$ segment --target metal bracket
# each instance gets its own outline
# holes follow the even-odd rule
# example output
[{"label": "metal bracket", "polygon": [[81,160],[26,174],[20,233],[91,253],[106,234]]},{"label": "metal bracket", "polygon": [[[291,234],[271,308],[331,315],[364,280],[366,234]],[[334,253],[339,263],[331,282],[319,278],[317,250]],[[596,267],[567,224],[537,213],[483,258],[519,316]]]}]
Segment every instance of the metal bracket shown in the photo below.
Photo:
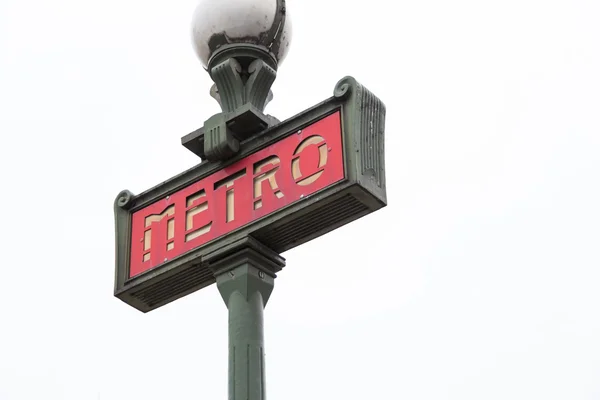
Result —
[{"label": "metal bracket", "polygon": [[[183,146],[203,160],[215,161],[219,159],[212,156],[209,158],[205,152],[206,129],[206,125],[182,137],[181,142]],[[258,122],[252,121],[257,115],[251,112],[243,113],[243,106],[239,111],[240,115],[230,120],[230,125],[225,124],[226,129],[229,129],[229,137],[241,144],[237,135],[233,134],[230,126],[234,126],[235,130],[237,127],[246,128]],[[259,133],[268,128],[275,126],[281,122],[276,118],[270,115],[264,115],[265,119],[260,119],[260,127],[255,133],[251,130],[247,130],[243,140],[250,139],[254,134]],[[215,116],[222,116],[222,114],[218,114]],[[216,119],[213,122],[221,121]]]},{"label": "metal bracket", "polygon": [[246,56],[238,58],[232,53],[228,58],[216,60],[216,65],[210,67],[210,75],[215,83],[211,89],[211,96],[219,102],[222,112],[206,120],[203,127],[182,138],[182,144],[191,151],[203,158],[214,162],[227,160],[239,152],[241,142],[279,122],[274,118],[263,113],[264,109],[273,96],[270,89],[276,77],[276,71],[269,63],[258,56],[254,58]]},{"label": "metal bracket", "polygon": [[213,116],[206,121],[204,125],[204,154],[209,161],[216,161],[228,159],[235,155],[239,150],[240,146],[239,141],[232,133],[228,126],[225,114],[221,113]]}]

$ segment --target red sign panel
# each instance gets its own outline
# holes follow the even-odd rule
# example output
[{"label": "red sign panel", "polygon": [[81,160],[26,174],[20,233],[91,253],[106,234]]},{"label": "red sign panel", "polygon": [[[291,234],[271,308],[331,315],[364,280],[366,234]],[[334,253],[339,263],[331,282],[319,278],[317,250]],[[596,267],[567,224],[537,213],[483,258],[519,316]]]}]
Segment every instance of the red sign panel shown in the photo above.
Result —
[{"label": "red sign panel", "polygon": [[133,277],[299,200],[343,179],[344,175],[340,112],[338,111],[307,127],[177,192],[134,213],[132,217],[132,239],[129,277]]}]

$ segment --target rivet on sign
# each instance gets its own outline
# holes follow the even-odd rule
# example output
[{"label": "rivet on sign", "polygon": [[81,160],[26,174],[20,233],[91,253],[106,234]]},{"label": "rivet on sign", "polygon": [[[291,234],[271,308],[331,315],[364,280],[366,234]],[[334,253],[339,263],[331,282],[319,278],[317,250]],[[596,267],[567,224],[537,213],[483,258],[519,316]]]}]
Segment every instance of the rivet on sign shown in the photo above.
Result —
[{"label": "rivet on sign", "polygon": [[259,272],[258,274],[261,279],[264,278],[265,274],[264,275],[264,271],[259,271]]},{"label": "rivet on sign", "polygon": [[301,193],[300,198],[303,198],[304,196],[304,194],[302,194]]},{"label": "rivet on sign", "polygon": [[331,152],[332,150],[331,146],[330,148],[329,146],[328,151]]},{"label": "rivet on sign", "polygon": [[230,271],[229,274],[231,277],[235,277],[233,276],[235,275],[233,271]]},{"label": "rivet on sign", "polygon": [[301,134],[302,132],[302,130],[298,130],[297,133],[297,134]]},{"label": "rivet on sign", "polygon": [[169,200],[170,196],[166,196],[166,200]]},{"label": "rivet on sign", "polygon": [[164,258],[165,263],[167,260],[167,258]]}]

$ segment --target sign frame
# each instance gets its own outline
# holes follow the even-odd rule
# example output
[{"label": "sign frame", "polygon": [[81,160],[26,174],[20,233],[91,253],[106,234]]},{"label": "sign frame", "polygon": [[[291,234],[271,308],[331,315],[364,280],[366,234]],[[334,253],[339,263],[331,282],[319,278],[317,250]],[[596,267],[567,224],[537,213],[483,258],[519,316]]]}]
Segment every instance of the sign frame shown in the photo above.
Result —
[{"label": "sign frame", "polygon": [[[277,253],[281,253],[322,235],[387,205],[384,156],[385,104],[352,77],[345,77],[337,83],[332,97],[242,142],[239,154],[224,162],[204,162],[136,196],[126,190],[119,193],[114,203],[116,252],[114,295],[140,311],[147,312],[160,307],[215,282],[210,260],[228,246],[251,238]],[[202,245],[135,276],[129,278],[129,269],[131,246],[132,214],[281,140],[337,111],[340,111],[344,173],[344,179]]]}]

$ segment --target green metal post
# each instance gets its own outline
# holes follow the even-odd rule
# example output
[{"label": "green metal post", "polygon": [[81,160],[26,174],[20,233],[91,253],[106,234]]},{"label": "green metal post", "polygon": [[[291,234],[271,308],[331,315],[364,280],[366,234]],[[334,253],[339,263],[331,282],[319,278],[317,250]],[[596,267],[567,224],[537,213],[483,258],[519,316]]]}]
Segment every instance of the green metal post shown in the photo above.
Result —
[{"label": "green metal post", "polygon": [[275,271],[280,270],[285,261],[275,253],[271,256],[249,249],[238,251],[213,265],[218,288],[229,312],[229,375],[228,396],[229,400],[262,400],[266,399],[265,384],[265,363],[264,356],[263,311],[274,287]]}]

